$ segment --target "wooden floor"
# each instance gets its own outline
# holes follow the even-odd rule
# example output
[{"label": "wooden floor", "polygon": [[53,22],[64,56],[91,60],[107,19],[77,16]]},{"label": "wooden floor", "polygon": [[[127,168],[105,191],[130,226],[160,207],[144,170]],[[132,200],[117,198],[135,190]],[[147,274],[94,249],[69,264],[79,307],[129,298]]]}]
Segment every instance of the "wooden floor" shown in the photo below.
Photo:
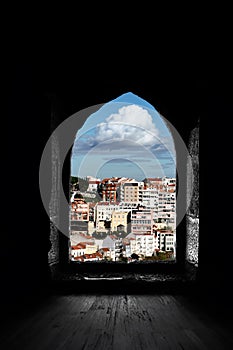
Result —
[{"label": "wooden floor", "polygon": [[38,350],[77,350],[81,349],[104,350],[133,350],[141,349],[145,350],[162,349],[209,350],[233,349],[233,336],[229,329],[219,322],[203,312],[196,310],[183,296],[159,295],[146,296],[140,295],[91,295],[87,296],[81,295],[68,295],[64,296],[54,296],[34,311],[30,310],[29,314],[15,315],[14,319],[8,319],[2,329],[0,341],[1,350],[9,349]]}]

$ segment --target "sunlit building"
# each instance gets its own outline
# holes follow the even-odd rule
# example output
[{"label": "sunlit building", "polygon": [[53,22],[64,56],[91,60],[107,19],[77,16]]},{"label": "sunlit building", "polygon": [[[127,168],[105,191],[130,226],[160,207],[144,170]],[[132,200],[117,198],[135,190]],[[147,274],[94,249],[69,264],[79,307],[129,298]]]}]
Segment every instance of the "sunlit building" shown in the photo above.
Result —
[{"label": "sunlit building", "polygon": [[111,231],[117,231],[119,226],[123,226],[122,229],[122,230],[126,231],[127,229],[127,219],[128,213],[123,211],[114,211],[112,212],[111,225]]}]

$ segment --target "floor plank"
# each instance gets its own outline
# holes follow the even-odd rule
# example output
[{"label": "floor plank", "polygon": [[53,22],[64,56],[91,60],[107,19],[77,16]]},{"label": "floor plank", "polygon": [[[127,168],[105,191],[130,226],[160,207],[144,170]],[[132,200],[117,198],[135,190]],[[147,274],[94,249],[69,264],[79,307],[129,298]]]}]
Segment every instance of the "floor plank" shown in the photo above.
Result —
[{"label": "floor plank", "polygon": [[68,295],[64,296],[54,296],[50,302],[43,305],[33,313],[28,316],[8,324],[0,338],[0,345],[1,349],[47,350],[51,349],[62,350],[93,350],[103,349],[124,350],[150,350],[154,349],[169,350],[217,350],[233,348],[233,337],[231,332],[209,316],[199,310],[194,311],[185,298],[168,295]]}]

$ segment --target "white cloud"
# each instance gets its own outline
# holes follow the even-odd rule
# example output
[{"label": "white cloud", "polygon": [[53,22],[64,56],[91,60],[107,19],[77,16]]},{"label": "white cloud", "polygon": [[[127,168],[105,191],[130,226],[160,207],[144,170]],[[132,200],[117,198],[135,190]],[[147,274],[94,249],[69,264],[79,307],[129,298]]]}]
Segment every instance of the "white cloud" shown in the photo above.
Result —
[{"label": "white cloud", "polygon": [[97,132],[93,141],[98,143],[114,139],[123,140],[130,140],[138,143],[146,147],[149,147],[159,142],[158,135],[159,137],[159,132],[155,125],[151,116],[146,109],[136,105],[129,105],[123,107],[119,109],[118,113],[111,114],[110,116],[106,118],[105,122],[97,125]]}]

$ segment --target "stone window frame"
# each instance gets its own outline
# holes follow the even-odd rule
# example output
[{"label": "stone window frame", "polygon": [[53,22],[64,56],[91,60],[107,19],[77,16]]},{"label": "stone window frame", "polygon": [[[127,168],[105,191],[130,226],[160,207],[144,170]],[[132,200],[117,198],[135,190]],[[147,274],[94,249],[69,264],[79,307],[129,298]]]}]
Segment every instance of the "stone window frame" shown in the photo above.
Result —
[{"label": "stone window frame", "polygon": [[[197,270],[198,264],[199,236],[199,120],[197,127],[192,130],[190,134],[190,138],[187,146],[191,157],[192,165],[194,164],[194,181],[195,185],[194,194],[190,202],[190,206],[184,218],[181,223],[177,228],[176,236],[181,246],[177,245],[177,259],[175,263],[169,264],[161,264],[157,262],[149,265],[141,263],[133,266],[136,272],[140,271],[145,272],[177,272],[190,271],[190,265],[192,272],[195,266],[195,275]],[[57,228],[56,225],[64,214],[60,213],[59,197],[60,189],[57,183],[60,183],[61,169],[59,150],[59,135],[53,134],[51,148],[51,185],[50,210],[50,215],[53,219],[50,223],[50,235],[51,247],[48,253],[48,264],[54,279],[60,271],[70,272],[74,267],[74,263],[76,266],[75,271],[79,272],[89,272],[98,271],[98,264],[88,263],[88,269],[83,265],[81,269],[79,264],[70,262],[68,254],[68,249],[69,239],[62,234]],[[188,200],[189,192],[189,169],[190,165],[187,160],[186,179],[187,189],[186,197],[184,201]],[[101,263],[101,272],[105,267],[107,271],[118,271],[114,266],[108,263],[105,265]],[[51,120],[51,129],[55,130],[54,123],[56,112],[52,107]],[[67,186],[68,191],[64,192],[69,197],[69,187]],[[122,272],[127,271],[127,264]],[[193,254],[193,247],[195,247],[195,257]],[[180,156],[177,155],[177,162]],[[68,218],[69,213],[65,214]]]}]

